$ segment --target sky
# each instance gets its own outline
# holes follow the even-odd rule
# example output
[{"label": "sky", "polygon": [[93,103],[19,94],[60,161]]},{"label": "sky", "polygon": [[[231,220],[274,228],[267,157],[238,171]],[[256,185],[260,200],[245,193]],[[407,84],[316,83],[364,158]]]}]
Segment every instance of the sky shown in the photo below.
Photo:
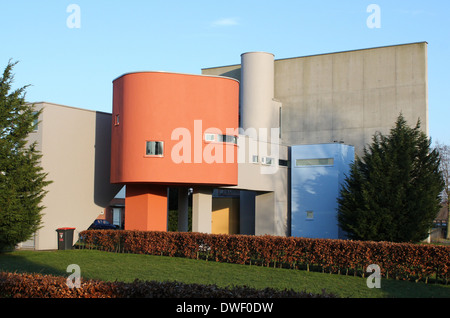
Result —
[{"label": "sky", "polygon": [[0,0],[0,70],[4,69],[10,59],[18,62],[14,69],[16,88],[28,85],[26,99],[30,102],[42,101],[104,112],[112,112],[112,81],[125,73],[137,71],[161,71],[200,74],[202,68],[238,64],[242,53],[252,51],[272,52],[278,59],[426,41],[428,45],[429,131],[432,140],[450,145],[449,123],[450,119],[450,28],[448,20],[450,12],[450,1],[446,0],[369,0],[325,0],[321,1],[285,0],[229,0],[225,1],[205,0],[69,0]]}]

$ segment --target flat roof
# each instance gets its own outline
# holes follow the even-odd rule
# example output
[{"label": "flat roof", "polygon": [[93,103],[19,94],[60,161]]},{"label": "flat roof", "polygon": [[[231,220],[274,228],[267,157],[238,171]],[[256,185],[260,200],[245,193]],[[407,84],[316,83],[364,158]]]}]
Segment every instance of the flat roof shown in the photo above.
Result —
[{"label": "flat roof", "polygon": [[27,104],[36,105],[40,104],[47,105],[55,106],[60,107],[67,108],[75,110],[85,111],[89,112],[98,113],[109,115],[112,115],[112,113],[101,111],[89,109],[78,107],[71,106],[60,104],[49,102],[44,101],[40,101],[38,102],[27,102]]},{"label": "flat roof", "polygon": [[121,75],[112,80],[114,81],[122,77],[130,74],[147,73],[152,73],[167,74],[182,75],[187,76],[206,77],[211,77],[216,78],[227,79],[235,81],[239,83],[240,82],[236,79],[231,77],[215,75],[202,74],[198,74],[182,73],[176,72],[158,71],[131,71],[133,72],[128,72]]},{"label": "flat roof", "polygon": [[[275,63],[277,61],[292,59],[309,57],[325,55],[334,54],[353,52],[367,50],[378,49],[392,47],[411,45],[420,44],[424,44],[422,43],[428,44],[428,42],[424,41],[414,42],[402,44],[390,45],[375,47],[366,48],[349,50],[339,51],[326,53],[322,53],[309,55],[293,57],[285,58],[275,59]],[[202,68],[202,70],[213,69],[226,67],[237,66],[241,64],[239,63],[240,64],[221,65],[223,66],[210,67]],[[246,52],[242,54],[251,53],[253,52],[251,52]]]}]

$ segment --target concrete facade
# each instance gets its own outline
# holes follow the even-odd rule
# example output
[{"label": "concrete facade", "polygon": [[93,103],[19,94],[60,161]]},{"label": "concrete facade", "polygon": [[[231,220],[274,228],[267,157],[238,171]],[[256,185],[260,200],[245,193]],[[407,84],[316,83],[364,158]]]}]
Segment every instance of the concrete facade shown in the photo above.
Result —
[{"label": "concrete facade", "polygon": [[[374,134],[378,132],[388,134],[401,112],[410,125],[415,125],[420,120],[422,130],[428,134],[428,91],[427,68],[427,42],[407,44],[275,60],[273,54],[261,52],[245,53],[241,55],[241,64],[202,69],[202,74],[231,77],[241,81],[240,98],[240,126],[245,130],[256,128],[279,128],[279,140],[271,139],[269,144],[285,149],[279,153],[289,154],[297,145],[315,145],[334,144],[351,148],[356,155],[361,155],[365,146],[371,142]],[[246,191],[241,191],[241,225],[243,234],[304,235],[315,237],[338,237],[334,211],[330,212],[327,218],[315,223],[313,228],[303,228],[301,232],[293,219],[299,200],[289,197],[295,193],[294,185],[299,187],[296,173],[291,175],[292,161],[287,168],[279,167],[277,173],[267,175],[259,174],[249,162],[239,164],[239,188]],[[335,202],[338,195],[337,188],[331,191],[325,184],[321,190],[323,201]],[[340,171],[347,170],[341,166]]]},{"label": "concrete facade", "polygon": [[[280,165],[280,162],[287,162],[289,158],[289,148],[283,145],[277,144],[276,145],[260,141],[244,135],[240,135],[238,143],[241,157],[245,157],[238,165],[238,185],[230,188],[240,191],[240,233],[254,235],[266,235],[264,234],[285,236],[289,234],[289,228],[288,224],[289,214],[288,203],[289,185],[289,167],[284,165]],[[270,165],[263,158],[274,158],[274,162]],[[271,151],[270,146],[276,146],[277,151]],[[259,160],[252,160],[256,155]],[[261,154],[268,153],[267,157]]]},{"label": "concrete facade", "polygon": [[[424,132],[428,134],[428,113],[427,42],[415,43],[358,50],[276,60],[274,62],[274,99],[282,103],[281,110],[281,142],[286,145],[301,144],[312,144],[341,142],[355,146],[356,153],[360,155],[365,145],[370,142],[374,133],[378,131],[386,135],[393,126],[401,111],[409,124],[415,125],[419,118]],[[201,69],[203,74],[229,76],[240,80],[241,65],[226,66]]]},{"label": "concrete facade", "polygon": [[121,186],[110,184],[109,179],[111,132],[111,114],[104,113],[43,102],[34,103],[36,110],[43,109],[37,130],[30,134],[29,141],[38,141],[38,148],[42,154],[41,164],[44,170],[48,175],[47,179],[53,181],[47,188],[48,192],[41,204],[46,207],[43,212],[42,223],[43,227],[36,233],[33,239],[23,243],[22,247],[34,248],[38,250],[57,249],[57,228],[66,227],[74,227],[74,242],[78,237],[78,233],[87,229],[120,190]]},{"label": "concrete facade", "polygon": [[289,227],[288,192],[289,182],[287,165],[280,165],[281,162],[287,162],[289,148],[281,144],[279,124],[280,103],[274,99],[274,54],[263,52],[249,52],[241,55],[240,84],[240,133],[238,143],[239,152],[238,157],[238,185],[231,188],[240,190],[240,233],[245,234],[266,235],[264,234],[284,236],[289,235]]}]

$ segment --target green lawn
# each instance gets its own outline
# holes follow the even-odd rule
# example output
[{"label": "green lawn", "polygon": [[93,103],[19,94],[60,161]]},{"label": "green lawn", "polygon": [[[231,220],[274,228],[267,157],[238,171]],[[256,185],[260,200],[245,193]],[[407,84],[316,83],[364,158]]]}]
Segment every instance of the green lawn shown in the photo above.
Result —
[{"label": "green lawn", "polygon": [[257,288],[271,287],[281,289],[291,289],[319,293],[324,289],[341,297],[364,298],[406,297],[413,298],[450,297],[450,286],[381,279],[381,289],[371,289],[367,287],[365,278],[285,269],[270,268],[255,266],[230,264],[180,258],[130,254],[122,254],[89,250],[67,250],[65,251],[17,251],[0,255],[0,271],[21,272],[33,272],[64,276],[71,275],[65,271],[69,264],[78,264],[81,269],[81,276],[86,279],[95,279],[107,281],[121,281],[130,282],[136,279],[145,280],[170,281],[174,280],[187,283],[214,284],[221,286],[245,285]]}]

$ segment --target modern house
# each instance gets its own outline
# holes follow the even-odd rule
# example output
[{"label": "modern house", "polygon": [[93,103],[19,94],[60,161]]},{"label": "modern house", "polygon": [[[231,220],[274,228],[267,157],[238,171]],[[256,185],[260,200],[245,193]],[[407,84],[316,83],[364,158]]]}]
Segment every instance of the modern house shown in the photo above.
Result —
[{"label": "modern house", "polygon": [[360,154],[375,132],[389,133],[400,112],[411,125],[420,119],[423,131],[428,132],[427,42],[416,43],[276,60],[273,54],[264,52],[250,52],[242,54],[240,64],[202,69],[201,75],[160,72],[138,72],[124,74],[113,80],[113,101],[112,114],[84,110],[46,103],[37,103],[35,107],[44,109],[38,130],[30,138],[38,140],[43,154],[42,164],[53,183],[45,200],[43,228],[37,232],[32,246],[37,249],[56,249],[56,228],[66,226],[75,227],[77,233],[85,229],[110,206],[119,190],[126,186],[125,206],[117,206],[114,213],[125,229],[167,231],[168,188],[178,188],[178,230],[187,231],[188,193],[192,190],[192,230],[196,232],[336,238],[346,237],[338,229],[336,217],[337,199],[340,185],[355,155]]}]

